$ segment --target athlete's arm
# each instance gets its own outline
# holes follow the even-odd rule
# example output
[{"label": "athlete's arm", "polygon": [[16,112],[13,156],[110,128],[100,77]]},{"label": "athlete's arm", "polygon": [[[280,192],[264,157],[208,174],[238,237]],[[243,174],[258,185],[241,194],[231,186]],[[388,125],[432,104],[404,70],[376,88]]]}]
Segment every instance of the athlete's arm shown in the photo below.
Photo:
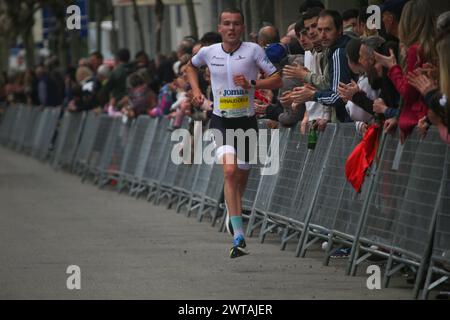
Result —
[{"label": "athlete's arm", "polygon": [[256,80],[255,90],[256,89],[268,89],[273,90],[281,88],[283,86],[283,82],[281,76],[277,73],[276,73],[271,76],[265,79]]},{"label": "athlete's arm", "polygon": [[259,68],[265,75],[270,75],[264,79],[256,80],[255,89],[266,89],[273,90],[281,88],[283,86],[283,82],[275,66],[271,62],[267,56],[265,52],[260,46],[256,46],[254,55],[256,64]]},{"label": "athlete's arm", "polygon": [[193,96],[192,101],[193,105],[199,106],[203,105],[204,99],[204,97],[200,89],[197,69],[193,66],[191,62],[189,62],[186,68],[186,73],[188,81],[192,89]]},{"label": "athlete's arm", "polygon": [[204,97],[200,89],[199,83],[198,72],[198,68],[207,64],[207,52],[208,48],[203,46],[196,55],[194,55],[187,65],[186,72],[188,81],[191,86],[193,95],[192,102],[195,106],[199,106],[203,105]]},{"label": "athlete's arm", "polygon": [[[283,86],[283,82],[282,79],[278,73],[274,74],[268,78],[264,79],[256,80],[256,83],[254,87],[256,89],[266,89],[273,90],[281,88]],[[250,81],[243,76],[241,75],[234,77],[234,79],[235,85],[240,86],[244,89],[248,90],[252,88]]]}]

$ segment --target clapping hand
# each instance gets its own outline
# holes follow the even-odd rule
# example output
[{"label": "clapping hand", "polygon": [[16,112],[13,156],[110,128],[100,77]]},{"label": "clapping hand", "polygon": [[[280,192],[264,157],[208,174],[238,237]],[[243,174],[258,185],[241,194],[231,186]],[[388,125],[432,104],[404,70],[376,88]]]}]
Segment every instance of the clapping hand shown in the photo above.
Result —
[{"label": "clapping hand", "polygon": [[385,103],[383,99],[379,98],[375,100],[373,104],[373,112],[376,113],[380,114],[384,114],[385,112],[388,108]]},{"label": "clapping hand", "polygon": [[301,87],[294,88],[294,90],[291,95],[292,98],[294,103],[300,104],[304,104],[304,103],[309,101],[313,101],[314,95],[316,91],[316,89],[307,83],[305,86]]},{"label": "clapping hand", "polygon": [[298,79],[302,81],[303,81],[309,72],[310,72],[306,67],[295,64],[293,65],[286,65],[283,70],[283,74],[286,78],[291,79]]},{"label": "clapping hand", "polygon": [[427,116],[425,116],[418,121],[418,125],[417,125],[419,132],[419,134],[422,139],[425,138],[427,134],[430,127],[430,126],[427,120]]},{"label": "clapping hand", "polygon": [[359,87],[356,82],[354,80],[349,84],[345,84],[341,82],[339,83],[338,92],[338,93],[342,100],[346,102],[351,101],[353,97],[356,93],[360,91]]},{"label": "clapping hand", "polygon": [[422,70],[415,70],[415,71],[408,73],[407,76],[408,83],[415,88],[420,92],[422,96],[425,96],[430,92],[438,88],[436,81],[428,76],[427,72],[425,72]]},{"label": "clapping hand", "polygon": [[391,49],[389,49],[390,54],[389,56],[385,56],[376,52],[374,52],[375,58],[375,60],[383,66],[389,69],[396,65],[397,65],[397,60],[395,56],[394,51]]},{"label": "clapping hand", "polygon": [[292,95],[292,91],[285,91],[281,96],[279,100],[283,107],[286,108],[290,107],[292,105],[293,101]]}]

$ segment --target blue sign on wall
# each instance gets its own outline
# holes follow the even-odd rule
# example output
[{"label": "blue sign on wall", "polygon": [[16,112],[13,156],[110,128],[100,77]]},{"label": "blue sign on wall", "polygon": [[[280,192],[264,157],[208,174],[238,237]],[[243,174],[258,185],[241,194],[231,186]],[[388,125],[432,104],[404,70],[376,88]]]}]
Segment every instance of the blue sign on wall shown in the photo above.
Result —
[{"label": "blue sign on wall", "polygon": [[[44,7],[42,11],[43,19],[43,38],[47,40],[49,35],[56,27],[56,21],[54,15],[50,7]],[[76,0],[75,5],[79,6],[81,13],[81,27],[80,34],[81,38],[88,38],[88,23],[87,8],[87,4],[88,0]]]}]

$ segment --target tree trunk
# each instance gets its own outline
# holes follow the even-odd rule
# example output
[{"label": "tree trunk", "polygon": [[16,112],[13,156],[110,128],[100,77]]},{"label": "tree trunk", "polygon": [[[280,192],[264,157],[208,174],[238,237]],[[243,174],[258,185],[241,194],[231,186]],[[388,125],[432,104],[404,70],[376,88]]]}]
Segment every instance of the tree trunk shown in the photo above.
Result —
[{"label": "tree trunk", "polygon": [[34,68],[35,64],[35,58],[34,41],[34,37],[32,31],[32,25],[30,28],[26,28],[22,33],[23,44],[25,49],[26,55],[26,65],[28,69],[30,69]]},{"label": "tree trunk", "polygon": [[118,38],[116,26],[115,12],[115,8],[113,4],[113,0],[110,0],[111,10],[112,28],[112,34],[111,45],[112,53],[115,54],[117,53],[118,49]]},{"label": "tree trunk", "polygon": [[191,35],[197,39],[198,39],[198,29],[196,17],[194,3],[193,5],[193,0],[186,0],[186,4],[188,13]]},{"label": "tree trunk", "polygon": [[0,72],[7,71],[8,71],[8,66],[9,46],[9,41],[7,36],[3,37],[0,37]]},{"label": "tree trunk", "polygon": [[102,1],[97,0],[95,3],[95,11],[96,31],[96,46],[97,51],[102,51],[102,32],[101,25],[103,18],[101,4],[102,6]]},{"label": "tree trunk", "polygon": [[260,28],[262,23],[261,10],[261,1],[254,0],[250,0],[250,4],[251,22],[251,32],[258,32]]},{"label": "tree trunk", "polygon": [[140,43],[140,48],[145,51],[145,42],[142,25],[138,9],[136,0],[132,0],[134,12],[134,19],[137,25],[139,35]]},{"label": "tree trunk", "polygon": [[157,54],[161,53],[161,47],[162,49],[161,40],[162,26],[164,19],[164,5],[162,0],[156,0],[155,9],[155,14],[157,18],[156,31],[156,52]]},{"label": "tree trunk", "polygon": [[78,61],[81,59],[82,55],[81,50],[82,52],[82,48],[80,40],[80,31],[74,31],[76,30],[69,32],[70,49],[71,55],[70,64],[74,66],[78,65]]},{"label": "tree trunk", "polygon": [[[59,21],[58,20],[57,37],[57,48],[58,56],[60,64],[62,70],[66,69],[68,64],[67,57],[67,50],[65,42],[65,20]],[[75,61],[76,65],[77,65],[78,61]]]}]

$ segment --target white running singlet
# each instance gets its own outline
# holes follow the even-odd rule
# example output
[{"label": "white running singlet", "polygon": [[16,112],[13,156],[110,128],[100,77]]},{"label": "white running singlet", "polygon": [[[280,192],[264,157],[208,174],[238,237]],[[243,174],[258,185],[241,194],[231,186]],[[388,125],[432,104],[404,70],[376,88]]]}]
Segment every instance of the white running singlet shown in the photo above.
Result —
[{"label": "white running singlet", "polygon": [[254,89],[246,90],[239,86],[235,86],[233,79],[236,76],[243,75],[249,82],[256,79],[261,69],[268,77],[277,72],[276,68],[270,61],[266,55],[265,51],[257,44],[249,42],[242,42],[239,48],[232,53],[228,53],[224,51],[221,43],[202,48],[191,60],[192,65],[197,68],[207,65],[210,71],[211,77],[211,83],[214,99],[214,108],[213,113],[219,117],[228,118],[251,117],[255,115],[254,104]]}]

